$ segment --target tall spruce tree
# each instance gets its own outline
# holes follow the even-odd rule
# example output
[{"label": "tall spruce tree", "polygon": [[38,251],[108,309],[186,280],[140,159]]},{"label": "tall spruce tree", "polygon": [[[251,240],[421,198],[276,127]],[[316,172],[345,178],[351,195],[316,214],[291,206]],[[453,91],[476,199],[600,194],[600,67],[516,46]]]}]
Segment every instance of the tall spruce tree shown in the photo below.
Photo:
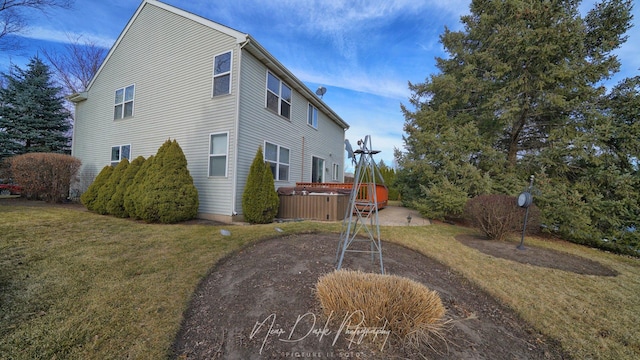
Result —
[{"label": "tall spruce tree", "polygon": [[33,152],[47,152],[68,153],[70,137],[68,135],[70,114],[64,107],[63,98],[60,93],[61,89],[53,85],[50,69],[37,57],[33,57],[28,65],[26,71],[14,65],[9,74],[2,75],[6,82],[6,86],[0,89],[0,157]]},{"label": "tall spruce tree", "polygon": [[[411,84],[411,107],[402,107],[405,117],[405,152],[396,154],[400,170],[397,177],[404,201],[410,202],[427,214],[456,215],[467,198],[484,193],[505,193],[513,195],[524,188],[529,175],[534,174],[545,179],[547,189],[555,195],[539,202],[543,214],[555,216],[549,222],[550,228],[564,228],[566,235],[581,233],[584,238],[600,238],[607,234],[606,228],[621,228],[623,223],[616,219],[601,221],[599,209],[621,209],[621,193],[630,191],[629,171],[604,165],[607,143],[603,141],[603,135],[624,136],[606,129],[623,129],[612,108],[618,100],[617,110],[631,115],[630,107],[619,104],[628,100],[630,84],[613,92],[610,102],[602,83],[619,70],[620,63],[613,53],[626,39],[625,33],[631,27],[632,0],[602,0],[582,18],[579,11],[580,0],[472,0],[469,15],[460,18],[464,28],[460,31],[445,30],[440,39],[449,57],[435,59],[439,73],[433,74],[423,83]],[[632,143],[609,139],[610,144],[620,144],[617,159],[634,158],[622,153],[632,151]],[[610,186],[604,192],[589,182],[597,175],[598,184],[624,184],[616,196]]]}]

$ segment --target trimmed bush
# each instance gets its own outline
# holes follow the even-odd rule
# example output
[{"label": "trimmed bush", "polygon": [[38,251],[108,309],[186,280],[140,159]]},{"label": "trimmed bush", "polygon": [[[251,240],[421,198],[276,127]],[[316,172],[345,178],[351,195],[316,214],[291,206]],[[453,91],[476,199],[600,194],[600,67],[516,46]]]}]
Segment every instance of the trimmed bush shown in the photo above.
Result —
[{"label": "trimmed bush", "polygon": [[145,161],[144,157],[138,155],[128,166],[122,175],[118,185],[107,205],[107,212],[112,215],[122,218],[126,218],[130,216],[126,210],[124,205],[125,195],[127,190],[131,185],[135,176],[140,169],[140,168]]},{"label": "trimmed bush", "polygon": [[423,344],[427,344],[434,335],[440,337],[445,309],[437,292],[430,290],[422,284],[407,278],[391,275],[385,275],[345,270],[338,270],[321,277],[316,284],[316,295],[320,302],[324,314],[339,323],[351,315],[351,324],[366,328],[377,328],[391,331],[391,335],[398,338],[403,345],[419,346]]},{"label": "trimmed bush", "polygon": [[412,202],[411,206],[418,210],[424,217],[435,219],[443,220],[447,217],[455,218],[462,214],[465,205],[468,199],[466,191],[460,187],[453,184],[446,179],[439,184],[428,187],[420,185],[421,191],[424,196],[417,200]]},{"label": "trimmed bush", "polygon": [[176,140],[167,140],[158,150],[153,162],[148,168],[144,181],[140,189],[142,193],[137,206],[138,214],[140,218],[148,222],[173,223],[196,218],[199,205],[198,193],[188,169],[186,157]]},{"label": "trimmed bush", "polygon": [[82,204],[90,211],[95,211],[95,204],[98,197],[101,188],[108,180],[111,176],[113,172],[114,168],[109,165],[104,167],[84,193],[80,197]]},{"label": "trimmed bush", "polygon": [[34,199],[40,199],[50,203],[61,202],[68,198],[71,183],[75,178],[81,166],[81,161],[78,159],[69,155],[54,153],[27,153],[29,154],[18,155],[9,159],[11,166],[11,175],[15,183],[21,186],[23,196]]},{"label": "trimmed bush", "polygon": [[[512,196],[494,194],[492,195],[480,195],[469,200],[465,206],[464,216],[471,226],[480,229],[487,238],[494,240],[504,240],[510,235],[522,231],[524,217],[526,209],[518,207],[516,198]],[[540,228],[540,214],[538,209],[535,205],[531,205],[529,209],[529,214],[527,224],[527,232],[532,233],[538,233]]]},{"label": "trimmed bush", "polygon": [[124,199],[124,207],[129,217],[136,219],[141,219],[138,208],[144,194],[143,186],[149,169],[154,162],[155,156],[152,155],[142,162],[131,183],[125,190]]},{"label": "trimmed bush", "polygon": [[259,147],[251,166],[243,194],[242,203],[244,219],[248,222],[254,224],[264,224],[273,222],[278,211],[279,203],[279,198],[275,188],[273,173],[268,165],[264,160],[262,147]]},{"label": "trimmed bush", "polygon": [[129,165],[129,161],[126,158],[122,160],[115,166],[111,175],[101,188],[99,189],[98,194],[94,203],[94,207],[93,211],[100,214],[104,215],[109,214],[107,207],[117,189],[123,174],[126,170]]}]

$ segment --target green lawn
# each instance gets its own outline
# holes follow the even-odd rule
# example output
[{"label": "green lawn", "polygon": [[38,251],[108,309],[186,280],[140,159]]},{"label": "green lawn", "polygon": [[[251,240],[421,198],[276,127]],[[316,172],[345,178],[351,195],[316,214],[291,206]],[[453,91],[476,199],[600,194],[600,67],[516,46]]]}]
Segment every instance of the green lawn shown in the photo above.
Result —
[{"label": "green lawn", "polygon": [[[198,283],[218,260],[260,239],[280,236],[273,225],[246,226],[152,225],[62,208],[42,207],[0,206],[0,358],[24,359],[45,358],[119,359],[124,358],[165,358],[180,324],[181,317]],[[452,238],[457,234],[469,230],[447,225],[383,228],[383,238],[413,248],[439,260],[478,284],[515,309],[536,328],[560,340],[565,348],[577,358],[640,359],[640,261],[597,251],[562,242],[527,239],[528,244],[548,247],[591,258],[617,270],[621,274],[616,278],[580,275],[556,270],[539,268],[490,257],[460,244]],[[340,223],[299,222],[276,225],[287,233],[339,231]],[[233,235],[224,238],[220,233],[220,229],[229,229]]]}]

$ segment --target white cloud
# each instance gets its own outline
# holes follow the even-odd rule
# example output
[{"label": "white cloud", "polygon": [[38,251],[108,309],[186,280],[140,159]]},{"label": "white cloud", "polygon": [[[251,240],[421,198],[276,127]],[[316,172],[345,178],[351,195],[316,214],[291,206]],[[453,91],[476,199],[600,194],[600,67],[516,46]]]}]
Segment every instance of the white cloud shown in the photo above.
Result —
[{"label": "white cloud", "polygon": [[38,26],[34,27],[31,27],[26,31],[20,34],[23,37],[38,40],[40,40],[61,43],[65,44],[72,43],[78,39],[81,43],[86,42],[93,43],[100,47],[109,48],[114,44],[115,39],[108,37],[88,33],[66,32]]},{"label": "white cloud", "polygon": [[302,81],[341,88],[375,95],[387,98],[402,100],[408,99],[410,95],[410,91],[408,89],[407,80],[397,77],[382,77],[379,73],[371,74],[358,69],[348,68],[335,73],[326,72],[318,72],[305,68],[292,68],[289,69]]}]

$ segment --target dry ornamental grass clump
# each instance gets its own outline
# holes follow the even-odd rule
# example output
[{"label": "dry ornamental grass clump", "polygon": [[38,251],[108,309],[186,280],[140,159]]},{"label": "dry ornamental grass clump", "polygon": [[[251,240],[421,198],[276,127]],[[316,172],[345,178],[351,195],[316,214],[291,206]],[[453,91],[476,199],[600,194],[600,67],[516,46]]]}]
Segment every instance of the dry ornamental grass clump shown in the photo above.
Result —
[{"label": "dry ornamental grass clump", "polygon": [[361,328],[383,328],[390,331],[390,335],[398,338],[403,345],[419,346],[423,344],[428,344],[433,335],[440,337],[445,309],[437,292],[430,290],[424,285],[410,279],[393,275],[384,275],[345,270],[339,270],[321,277],[316,285],[316,292],[325,315],[341,321],[351,315],[357,314],[363,318],[352,318],[351,325],[356,325]]}]

